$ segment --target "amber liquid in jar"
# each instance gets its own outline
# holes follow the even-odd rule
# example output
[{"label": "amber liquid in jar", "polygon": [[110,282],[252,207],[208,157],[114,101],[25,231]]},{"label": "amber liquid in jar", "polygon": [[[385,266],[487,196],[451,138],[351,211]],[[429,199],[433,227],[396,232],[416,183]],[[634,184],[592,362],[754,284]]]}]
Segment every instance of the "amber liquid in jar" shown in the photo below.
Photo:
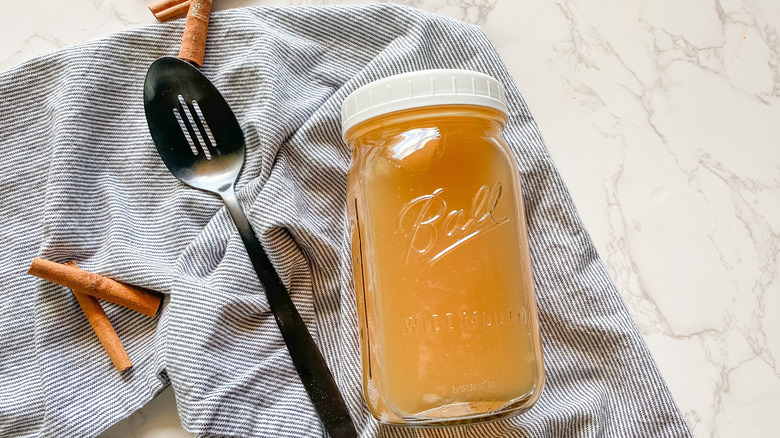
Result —
[{"label": "amber liquid in jar", "polygon": [[538,398],[545,380],[518,169],[500,135],[506,120],[502,111],[472,105],[444,105],[405,110],[370,119],[350,129],[345,137],[352,148],[353,160],[348,177],[348,200],[352,237],[353,264],[361,338],[364,392],[370,410],[381,422],[403,424],[454,424],[502,417],[529,409]]}]

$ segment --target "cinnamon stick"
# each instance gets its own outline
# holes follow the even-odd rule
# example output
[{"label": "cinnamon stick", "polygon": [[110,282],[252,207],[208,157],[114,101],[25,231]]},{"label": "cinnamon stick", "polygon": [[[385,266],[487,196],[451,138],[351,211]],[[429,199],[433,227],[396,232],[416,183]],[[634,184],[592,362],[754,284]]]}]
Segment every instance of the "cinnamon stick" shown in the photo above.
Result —
[{"label": "cinnamon stick", "polygon": [[69,288],[76,292],[85,294],[126,307],[143,314],[152,317],[156,316],[162,301],[161,295],[136,287],[123,284],[109,278],[85,271],[75,267],[67,266],[38,258],[34,258],[28,273],[41,278]]},{"label": "cinnamon stick", "polygon": [[[105,312],[97,299],[91,296],[71,290],[78,302],[84,314],[114,366],[119,372],[123,372],[132,367],[132,363],[118,336],[112,326]],[[71,261],[63,265],[79,268],[75,261]]]},{"label": "cinnamon stick", "polygon": [[148,7],[153,14],[157,14],[164,10],[174,7],[182,3],[188,3],[190,0],[159,0]]},{"label": "cinnamon stick", "polygon": [[191,0],[190,6],[185,23],[184,33],[178,58],[192,62],[200,66],[203,65],[208,24],[212,5],[212,0]]},{"label": "cinnamon stick", "polygon": [[148,7],[158,21],[161,22],[167,21],[171,19],[188,13],[191,1],[189,0],[161,0]]}]

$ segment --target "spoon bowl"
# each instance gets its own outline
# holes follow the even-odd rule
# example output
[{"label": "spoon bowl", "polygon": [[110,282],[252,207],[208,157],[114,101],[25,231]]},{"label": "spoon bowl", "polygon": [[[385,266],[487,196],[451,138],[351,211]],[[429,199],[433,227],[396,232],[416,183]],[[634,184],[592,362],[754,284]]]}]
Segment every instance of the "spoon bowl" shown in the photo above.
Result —
[{"label": "spoon bowl", "polygon": [[236,179],[244,163],[245,145],[243,131],[228,104],[213,84],[196,68],[178,58],[164,57],[154,62],[148,70],[144,86],[144,106],[151,135],[162,159],[171,172],[182,182],[196,188],[218,193],[229,189]]}]

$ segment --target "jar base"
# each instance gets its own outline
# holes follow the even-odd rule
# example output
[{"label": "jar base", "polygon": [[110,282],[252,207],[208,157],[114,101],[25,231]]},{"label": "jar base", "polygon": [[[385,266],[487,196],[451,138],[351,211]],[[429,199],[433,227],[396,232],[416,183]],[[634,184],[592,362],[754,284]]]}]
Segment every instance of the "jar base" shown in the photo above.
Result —
[{"label": "jar base", "polygon": [[497,420],[509,417],[525,412],[531,407],[538,397],[535,390],[510,402],[490,401],[483,401],[455,403],[395,419],[397,421],[384,421],[380,419],[381,423],[394,426],[400,426],[426,428],[457,425],[464,425],[472,423]]}]

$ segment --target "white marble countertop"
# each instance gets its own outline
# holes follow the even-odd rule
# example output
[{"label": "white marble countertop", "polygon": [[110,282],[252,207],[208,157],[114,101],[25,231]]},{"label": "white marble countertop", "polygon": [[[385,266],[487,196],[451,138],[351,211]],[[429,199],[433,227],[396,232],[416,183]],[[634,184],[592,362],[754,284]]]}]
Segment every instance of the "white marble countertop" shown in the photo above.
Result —
[{"label": "white marble countertop", "polygon": [[[672,0],[522,2],[514,0],[398,0],[403,3],[483,26],[499,51],[529,105],[549,149],[600,254],[646,340],[684,416],[697,437],[776,437],[775,425],[780,407],[780,114],[780,2],[773,0],[738,1]],[[41,0],[34,2],[6,2],[0,15],[0,72],[38,55],[125,29],[156,22],[147,8],[154,0]],[[175,438],[189,436],[181,427],[170,388],[140,411],[106,431],[102,437]],[[216,0],[215,9],[255,5],[364,4],[368,1],[264,0]]]}]

